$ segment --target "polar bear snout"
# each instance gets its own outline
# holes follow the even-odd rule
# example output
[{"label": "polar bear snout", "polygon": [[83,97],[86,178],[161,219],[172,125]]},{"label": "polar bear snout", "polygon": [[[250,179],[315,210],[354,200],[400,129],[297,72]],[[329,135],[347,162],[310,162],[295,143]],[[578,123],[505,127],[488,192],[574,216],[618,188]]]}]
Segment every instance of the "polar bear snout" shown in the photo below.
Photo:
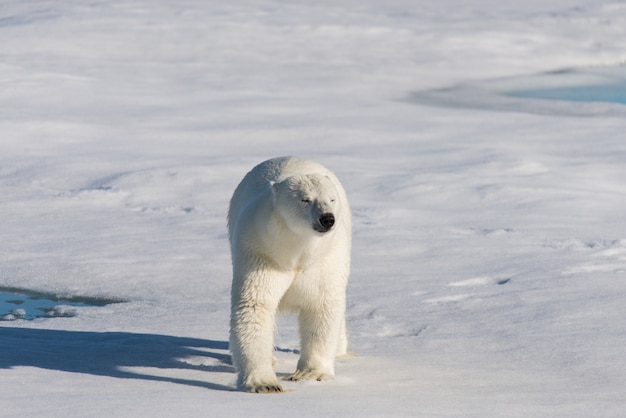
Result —
[{"label": "polar bear snout", "polygon": [[317,222],[314,226],[314,229],[319,232],[325,233],[331,230],[335,223],[335,217],[333,213],[323,213],[319,218]]},{"label": "polar bear snout", "polygon": [[325,213],[320,217],[319,221],[322,226],[328,230],[333,226],[335,222],[335,218],[333,214],[331,213]]}]

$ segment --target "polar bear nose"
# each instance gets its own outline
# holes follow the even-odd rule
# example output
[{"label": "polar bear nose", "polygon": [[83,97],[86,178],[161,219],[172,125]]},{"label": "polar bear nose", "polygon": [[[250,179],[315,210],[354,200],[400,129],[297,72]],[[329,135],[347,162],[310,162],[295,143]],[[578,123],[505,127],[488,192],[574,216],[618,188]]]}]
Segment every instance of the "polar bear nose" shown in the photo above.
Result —
[{"label": "polar bear nose", "polygon": [[331,213],[323,213],[319,219],[319,224],[320,224],[322,228],[321,228],[320,232],[326,232],[332,228],[335,222],[335,218],[333,214]]}]

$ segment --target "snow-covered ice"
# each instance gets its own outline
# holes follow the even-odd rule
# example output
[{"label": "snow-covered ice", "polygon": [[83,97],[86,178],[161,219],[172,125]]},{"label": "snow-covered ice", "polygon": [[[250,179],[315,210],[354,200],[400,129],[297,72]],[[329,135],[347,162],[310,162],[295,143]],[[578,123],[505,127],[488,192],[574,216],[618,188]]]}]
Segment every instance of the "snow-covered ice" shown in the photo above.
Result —
[{"label": "snow-covered ice", "polygon": [[[581,416],[623,416],[626,403],[626,211],[626,119],[622,104],[545,101],[477,93],[504,80],[510,83],[553,72],[621,67],[626,61],[626,3],[614,0],[500,2],[495,0],[280,2],[276,0],[208,1],[3,1],[0,5],[0,286],[68,296],[126,301],[99,307],[75,307],[75,316],[0,322],[0,415],[9,417],[156,416],[275,416],[289,413],[301,416]],[[230,273],[225,217],[229,197],[242,176],[259,161],[279,155],[298,155],[319,161],[337,173],[348,192],[354,214],[353,270],[348,292],[348,321],[354,357],[339,360],[333,382],[285,382],[285,395],[259,396],[233,391],[235,379],[227,349]],[[277,342],[278,372],[286,374],[296,368],[298,341],[293,317],[280,320]],[[433,99],[431,92],[454,91],[455,100]]]}]

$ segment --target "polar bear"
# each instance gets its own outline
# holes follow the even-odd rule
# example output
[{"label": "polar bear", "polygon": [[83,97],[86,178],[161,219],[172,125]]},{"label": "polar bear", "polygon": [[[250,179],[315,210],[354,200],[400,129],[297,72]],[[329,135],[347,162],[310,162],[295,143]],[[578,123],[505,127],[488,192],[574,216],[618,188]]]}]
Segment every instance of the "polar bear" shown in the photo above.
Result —
[{"label": "polar bear", "polygon": [[326,380],[334,378],[334,362],[336,355],[346,355],[348,345],[345,322],[346,290],[350,267],[351,231],[351,214],[346,194],[338,178],[321,164],[295,157],[280,157],[260,163],[245,176],[232,195],[228,215],[228,225],[233,268],[233,278],[231,296],[230,347],[235,367],[238,373],[238,388],[250,392],[282,392],[273,368],[274,332],[277,311],[298,312],[301,353],[296,370],[287,380]]}]

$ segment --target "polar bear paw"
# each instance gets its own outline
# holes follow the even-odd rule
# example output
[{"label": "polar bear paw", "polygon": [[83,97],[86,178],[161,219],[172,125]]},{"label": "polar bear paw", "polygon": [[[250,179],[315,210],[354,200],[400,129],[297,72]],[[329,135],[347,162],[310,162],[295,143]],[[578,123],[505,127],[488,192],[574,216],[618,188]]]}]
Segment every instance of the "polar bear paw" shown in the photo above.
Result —
[{"label": "polar bear paw", "polygon": [[252,393],[278,393],[283,392],[283,388],[278,382],[275,375],[269,375],[265,376],[249,376],[242,381],[238,381],[238,387],[242,390]]},{"label": "polar bear paw", "polygon": [[282,386],[277,382],[261,382],[257,383],[252,383],[245,385],[244,389],[248,392],[253,393],[279,393],[283,392]]},{"label": "polar bear paw", "polygon": [[287,377],[286,380],[290,381],[311,380],[324,381],[331,380],[335,377],[333,375],[318,369],[306,369],[302,370],[298,370],[293,374]]}]

